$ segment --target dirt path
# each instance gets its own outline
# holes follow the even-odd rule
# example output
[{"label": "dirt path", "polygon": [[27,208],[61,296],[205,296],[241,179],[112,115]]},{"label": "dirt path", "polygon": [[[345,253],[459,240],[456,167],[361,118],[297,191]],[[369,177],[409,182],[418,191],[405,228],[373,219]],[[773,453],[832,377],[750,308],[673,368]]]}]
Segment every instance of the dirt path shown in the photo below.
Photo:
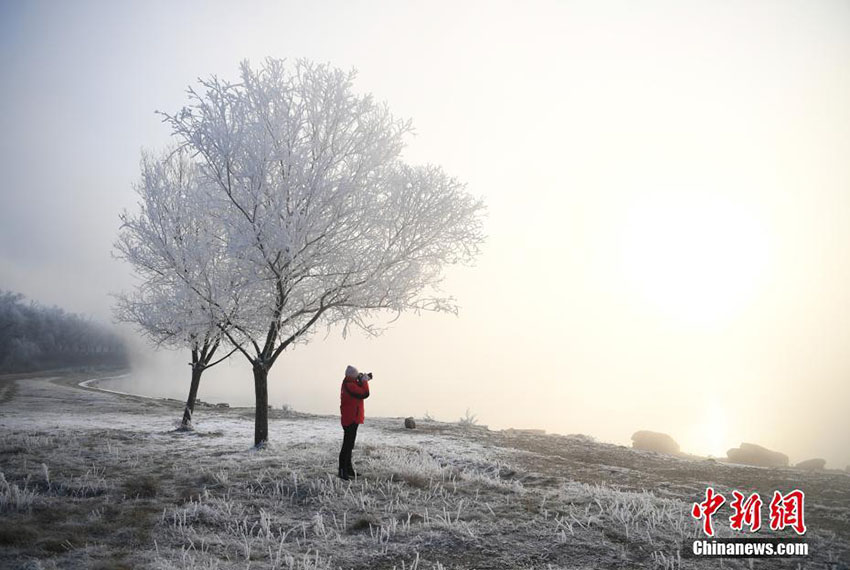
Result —
[{"label": "dirt path", "polygon": [[26,381],[42,380],[52,376],[58,372],[64,374],[69,374],[69,372],[64,370],[58,371],[54,370],[47,371],[24,373],[0,374],[0,406],[12,402],[18,392],[18,381]]}]

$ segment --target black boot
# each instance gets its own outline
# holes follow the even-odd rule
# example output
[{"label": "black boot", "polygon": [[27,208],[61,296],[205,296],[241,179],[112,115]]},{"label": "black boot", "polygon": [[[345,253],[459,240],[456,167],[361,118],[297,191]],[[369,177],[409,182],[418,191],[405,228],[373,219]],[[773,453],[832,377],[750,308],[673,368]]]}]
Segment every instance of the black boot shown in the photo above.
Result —
[{"label": "black boot", "polygon": [[350,480],[348,472],[343,468],[341,466],[338,471],[338,475],[341,479],[346,480]]}]

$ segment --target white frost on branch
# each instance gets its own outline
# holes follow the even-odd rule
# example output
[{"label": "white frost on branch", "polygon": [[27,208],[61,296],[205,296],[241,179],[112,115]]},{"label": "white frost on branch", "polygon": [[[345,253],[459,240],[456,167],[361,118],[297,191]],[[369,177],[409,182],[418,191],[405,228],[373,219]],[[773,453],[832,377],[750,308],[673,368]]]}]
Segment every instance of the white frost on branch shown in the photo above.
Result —
[{"label": "white frost on branch", "polygon": [[[301,60],[291,65],[270,58],[257,70],[243,62],[238,84],[212,77],[189,91],[190,104],[175,114],[162,114],[180,143],[180,169],[191,173],[191,189],[185,192],[189,211],[203,213],[175,238],[158,227],[144,229],[152,244],[138,243],[138,261],[144,266],[168,259],[160,278],[171,287],[181,287],[199,299],[223,332],[251,362],[269,368],[288,345],[306,337],[316,323],[353,325],[375,333],[370,321],[377,311],[457,311],[454,301],[437,289],[445,265],[472,261],[483,239],[481,224],[482,203],[468,194],[463,185],[436,166],[412,167],[399,158],[411,123],[393,118],[386,106],[351,91],[355,74]],[[176,184],[173,174],[155,179]],[[173,206],[144,202],[148,209]],[[158,193],[158,183],[145,186]],[[203,265],[213,259],[214,269]]]},{"label": "white frost on branch", "polygon": [[201,192],[202,177],[198,176],[198,168],[185,151],[177,149],[157,157],[144,154],[141,163],[142,176],[135,189],[140,198],[138,211],[132,215],[126,212],[121,215],[122,227],[115,247],[119,257],[130,262],[139,280],[138,286],[131,292],[117,295],[115,313],[117,320],[135,324],[142,333],[158,345],[190,348],[196,361],[195,351],[212,356],[222,339],[221,315],[233,312],[238,303],[233,284],[216,281],[223,276],[221,265],[225,263],[220,228],[203,205],[204,196]]}]

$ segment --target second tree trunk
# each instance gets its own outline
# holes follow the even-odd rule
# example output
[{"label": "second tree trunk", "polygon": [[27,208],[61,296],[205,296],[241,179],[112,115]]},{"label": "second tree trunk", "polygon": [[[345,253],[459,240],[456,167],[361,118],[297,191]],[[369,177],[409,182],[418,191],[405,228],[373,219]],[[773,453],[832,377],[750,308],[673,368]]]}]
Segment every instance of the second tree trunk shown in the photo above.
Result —
[{"label": "second tree trunk", "polygon": [[192,418],[200,380],[204,368],[197,366],[192,366],[192,372],[189,396],[187,400],[182,421],[182,425],[184,428],[189,426]]},{"label": "second tree trunk", "polygon": [[268,369],[263,366],[257,366],[255,365],[253,369],[254,374],[256,406],[255,413],[255,446],[259,447],[265,444],[268,439],[268,404],[267,381]]}]

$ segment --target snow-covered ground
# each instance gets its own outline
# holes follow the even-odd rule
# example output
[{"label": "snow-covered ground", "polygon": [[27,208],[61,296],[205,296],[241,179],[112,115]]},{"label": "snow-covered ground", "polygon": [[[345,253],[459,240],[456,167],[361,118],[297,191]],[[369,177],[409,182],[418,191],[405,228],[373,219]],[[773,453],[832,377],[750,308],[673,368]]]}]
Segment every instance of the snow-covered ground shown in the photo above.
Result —
[{"label": "snow-covered ground", "polygon": [[[197,409],[193,434],[173,430],[182,410],[181,403],[102,391],[93,387],[104,374],[63,373],[54,375],[0,377],[0,568],[421,568],[847,568],[850,564],[850,475],[840,472],[805,473],[791,469],[765,469],[730,465],[695,457],[678,458],[599,443],[588,437],[513,433],[421,420],[413,431],[404,429],[402,418],[369,418],[358,434],[354,463],[363,476],[347,483],[334,476],[342,432],[336,417],[271,411],[269,449],[253,451],[253,409]],[[810,555],[806,558],[766,559],[695,559],[683,557],[700,528],[688,512],[709,485],[729,496],[733,488],[769,497],[773,490],[805,489]],[[717,525],[723,537],[733,533],[721,520]],[[793,536],[793,531],[773,533],[762,530],[759,535]]]}]

